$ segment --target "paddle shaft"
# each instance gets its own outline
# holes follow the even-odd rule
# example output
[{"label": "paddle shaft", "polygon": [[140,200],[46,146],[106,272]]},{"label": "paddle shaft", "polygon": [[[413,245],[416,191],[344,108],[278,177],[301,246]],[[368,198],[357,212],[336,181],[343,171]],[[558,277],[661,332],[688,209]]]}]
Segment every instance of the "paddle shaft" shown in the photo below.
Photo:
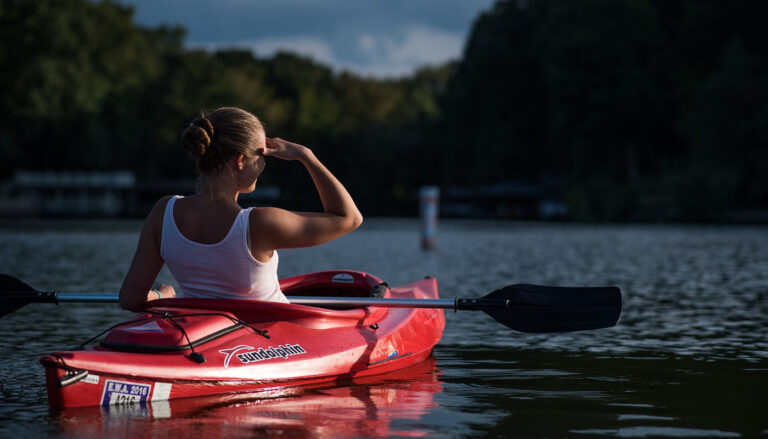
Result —
[{"label": "paddle shaft", "polygon": [[477,310],[488,307],[507,308],[508,302],[497,300],[469,299],[403,299],[391,298],[393,299],[353,297],[349,298],[335,297],[316,297],[286,296],[291,304],[307,305],[312,306],[349,306],[353,307],[366,306],[374,306],[394,308],[438,308],[460,310]]},{"label": "paddle shaft", "polygon": [[[480,298],[474,299],[414,299],[363,297],[334,297],[288,296],[289,303],[304,305],[347,308],[367,306],[397,308],[439,308],[459,310],[479,310],[511,329],[521,332],[532,333],[564,332],[603,328],[616,325],[620,317],[622,305],[621,291],[616,287],[555,287],[525,284],[515,284],[498,289]],[[15,311],[29,303],[58,303],[63,302],[114,303],[118,301],[118,294],[40,292],[12,276],[0,274],[0,317]],[[174,300],[162,299],[158,302],[150,305],[174,307]]]},{"label": "paddle shaft", "polygon": [[[345,297],[297,296],[286,296],[291,304],[314,306],[347,306],[351,307],[370,306],[375,306],[393,308],[437,308],[461,310],[479,309],[487,307],[507,308],[507,303],[499,300],[467,299],[411,299],[385,298]],[[33,293],[21,292],[7,292],[5,297],[9,299],[16,297],[35,303],[60,303],[67,302],[90,303],[118,303],[118,295],[108,293],[78,293],[56,292],[39,292]]]}]

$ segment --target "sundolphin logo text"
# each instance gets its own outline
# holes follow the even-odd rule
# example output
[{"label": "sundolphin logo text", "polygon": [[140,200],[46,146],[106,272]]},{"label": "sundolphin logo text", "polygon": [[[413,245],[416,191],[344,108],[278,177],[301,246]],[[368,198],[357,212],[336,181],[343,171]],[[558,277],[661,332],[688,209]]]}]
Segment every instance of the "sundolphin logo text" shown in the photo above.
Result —
[{"label": "sundolphin logo text", "polygon": [[226,355],[224,362],[224,367],[227,368],[232,357],[235,354],[239,351],[249,349],[255,349],[251,346],[243,345],[239,345],[233,348],[219,350],[219,352]]},{"label": "sundolphin logo text", "polygon": [[298,344],[293,345],[289,344],[279,345],[277,348],[270,346],[266,349],[260,348],[256,351],[241,353],[235,355],[242,363],[249,363],[256,362],[278,358],[286,358],[289,356],[304,354],[307,352]]}]

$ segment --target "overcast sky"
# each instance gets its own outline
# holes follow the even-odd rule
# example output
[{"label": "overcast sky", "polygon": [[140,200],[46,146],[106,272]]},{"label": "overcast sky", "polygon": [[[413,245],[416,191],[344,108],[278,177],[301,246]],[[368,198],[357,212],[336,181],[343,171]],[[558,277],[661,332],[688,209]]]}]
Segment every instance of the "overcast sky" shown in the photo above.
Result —
[{"label": "overcast sky", "polygon": [[119,0],[135,7],[135,18],[140,25],[176,24],[183,25],[187,30],[186,46],[213,49],[223,47],[249,48],[259,56],[269,56],[278,50],[284,49],[310,56],[339,70],[345,69],[366,75],[379,77],[404,75],[423,65],[440,63],[460,57],[467,36],[475,19],[479,13],[490,8],[495,0]]}]

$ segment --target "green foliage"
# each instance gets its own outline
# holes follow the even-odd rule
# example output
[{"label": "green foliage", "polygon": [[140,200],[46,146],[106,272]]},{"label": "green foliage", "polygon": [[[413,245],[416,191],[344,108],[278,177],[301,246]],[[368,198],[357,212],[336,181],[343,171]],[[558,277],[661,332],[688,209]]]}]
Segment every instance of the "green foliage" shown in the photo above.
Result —
[{"label": "green foliage", "polygon": [[[10,153],[18,158],[14,165],[29,167],[69,167],[102,168],[114,164],[111,154],[103,149],[103,141],[109,138],[109,128],[93,123],[110,100],[133,93],[158,74],[152,41],[147,34],[133,25],[131,9],[116,5],[67,0],[54,2],[40,1],[3,1],[0,19],[0,38],[2,49],[0,60],[0,105],[6,115],[0,128],[10,140],[10,144],[24,151],[35,151],[35,155]],[[6,175],[9,171],[7,164],[0,171]]]},{"label": "green foliage", "polygon": [[768,144],[766,136],[768,54],[766,50],[768,4],[759,1],[633,0],[503,0],[478,18],[445,98],[440,128],[447,159],[442,164],[442,183],[482,184],[503,181],[564,181],[559,190],[576,220],[712,220],[725,210],[768,208]]},{"label": "green foliage", "polygon": [[[768,208],[768,44],[768,2],[749,0],[501,0],[476,19],[462,59],[455,63],[421,69],[407,78],[379,80],[342,72],[289,52],[262,59],[245,50],[202,51],[184,48],[184,29],[176,27],[141,28],[133,22],[133,9],[107,1],[98,3],[82,0],[0,0],[0,166],[0,179],[19,169],[131,169],[142,179],[189,178],[194,168],[177,147],[178,134],[197,113],[225,105],[239,106],[261,116],[269,134],[310,144],[346,184],[368,214],[413,214],[415,188],[424,184],[475,186],[514,181],[542,183],[569,205],[571,218],[582,220],[712,220],[725,211]],[[317,202],[307,175],[298,167],[273,160],[262,180],[283,186],[286,207],[305,208]]]}]

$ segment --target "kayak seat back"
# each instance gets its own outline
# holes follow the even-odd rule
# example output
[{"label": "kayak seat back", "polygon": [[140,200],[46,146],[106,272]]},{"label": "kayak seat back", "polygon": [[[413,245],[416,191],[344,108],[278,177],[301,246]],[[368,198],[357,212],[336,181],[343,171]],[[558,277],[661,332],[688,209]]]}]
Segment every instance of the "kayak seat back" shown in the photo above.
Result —
[{"label": "kayak seat back", "polygon": [[384,282],[379,278],[368,273],[349,270],[331,270],[280,279],[281,290],[288,296],[316,296],[339,297],[389,297],[389,290]]}]

